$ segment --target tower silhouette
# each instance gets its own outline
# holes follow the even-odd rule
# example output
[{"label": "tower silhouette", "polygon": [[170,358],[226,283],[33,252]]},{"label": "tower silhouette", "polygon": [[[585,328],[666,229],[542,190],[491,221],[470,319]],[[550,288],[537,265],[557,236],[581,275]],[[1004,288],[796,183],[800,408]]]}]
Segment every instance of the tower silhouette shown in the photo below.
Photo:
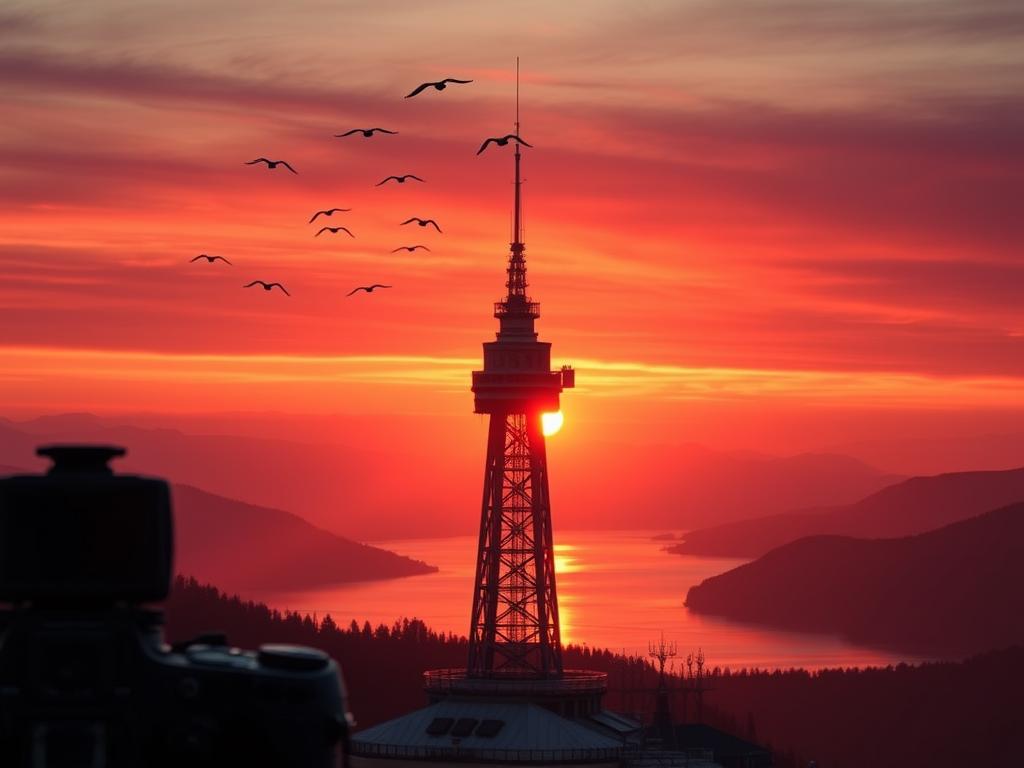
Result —
[{"label": "tower silhouette", "polygon": [[[558,411],[561,390],[575,386],[573,369],[550,370],[550,343],[539,341],[534,322],[540,316],[539,304],[529,298],[522,224],[521,187],[521,151],[517,142],[514,154],[515,171],[513,230],[507,269],[506,294],[493,308],[500,325],[495,340],[483,343],[483,369],[471,373],[476,412],[490,416],[467,667],[469,677],[519,676],[549,678],[563,675],[545,439],[541,425],[542,414]],[[517,59],[516,135],[519,132]]]},{"label": "tower silhouette", "polygon": [[[476,412],[490,416],[467,666],[463,668],[432,669],[422,673],[429,706],[358,733],[352,740],[353,755],[391,765],[404,757],[422,764],[618,765],[627,747],[625,737],[638,734],[639,724],[603,710],[608,674],[599,671],[563,668],[561,648],[546,453],[541,414],[558,410],[561,391],[574,385],[573,369],[550,370],[550,344],[538,341],[534,326],[540,306],[529,298],[522,227],[521,186],[521,151],[516,145],[514,214],[505,296],[493,306],[500,326],[495,340],[483,343],[483,369],[471,373]],[[518,134],[518,58],[516,128]]]}]

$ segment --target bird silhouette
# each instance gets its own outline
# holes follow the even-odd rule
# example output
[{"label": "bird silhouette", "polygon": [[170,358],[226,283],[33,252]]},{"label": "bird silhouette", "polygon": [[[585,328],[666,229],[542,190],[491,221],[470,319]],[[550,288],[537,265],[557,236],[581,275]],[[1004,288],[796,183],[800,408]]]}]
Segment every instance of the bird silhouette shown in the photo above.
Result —
[{"label": "bird silhouette", "polygon": [[386,178],[374,186],[380,186],[393,179],[399,184],[405,183],[407,179],[413,179],[417,181],[424,182],[423,178],[410,174],[407,174],[399,176],[393,175]]},{"label": "bird silhouette", "polygon": [[352,237],[355,237],[353,233],[347,228],[343,226],[336,227],[323,227],[317,232],[315,236],[317,237],[325,231],[329,231],[333,234],[335,234],[339,231],[344,231]]},{"label": "bird silhouette", "polygon": [[410,246],[401,246],[392,250],[391,253],[395,253],[402,250],[405,250],[409,252],[413,252],[418,249],[422,249],[428,251],[432,250],[423,245],[414,245]]},{"label": "bird silhouette", "polygon": [[478,155],[482,153],[492,142],[500,146],[506,146],[511,139],[522,145],[532,148],[532,145],[523,140],[517,134],[509,134],[503,137],[491,137],[486,139],[481,146],[476,154]]},{"label": "bird silhouette", "polygon": [[438,232],[442,232],[442,231],[434,219],[423,219],[416,217],[412,217],[401,223],[402,226],[410,223],[415,222],[422,227],[426,227],[428,224],[433,225]]},{"label": "bird silhouette", "polygon": [[351,296],[357,292],[361,290],[371,294],[376,288],[391,288],[392,286],[388,285],[378,284],[374,284],[369,286],[360,286],[355,288],[349,293],[345,296]]},{"label": "bird silhouette", "polygon": [[215,255],[211,255],[201,254],[190,260],[189,263],[193,263],[201,259],[205,259],[209,263],[219,260],[231,265],[232,263],[223,256]]},{"label": "bird silhouette", "polygon": [[267,164],[268,169],[273,170],[279,165],[283,165],[294,174],[298,173],[288,162],[281,160],[274,161],[261,157],[252,161],[248,161],[244,164],[251,165],[257,164],[263,162]]},{"label": "bird silhouette", "polygon": [[368,138],[372,137],[375,132],[377,132],[394,135],[398,133],[397,131],[393,131],[381,128],[372,128],[368,129],[353,129],[341,134],[335,134],[334,136],[339,138],[343,137],[347,137],[360,132],[364,137]]},{"label": "bird silhouette", "polygon": [[353,209],[332,208],[325,210],[317,211],[311,218],[308,223],[311,223],[321,215],[324,215],[330,217],[336,212],[349,212]]},{"label": "bird silhouette", "polygon": [[261,280],[255,280],[250,283],[243,286],[245,288],[252,287],[258,285],[262,286],[267,291],[271,291],[274,287],[278,287],[286,295],[290,296],[290,294],[283,285],[278,282],[268,283]]},{"label": "bird silhouette", "polygon": [[463,84],[472,83],[472,80],[461,80],[449,77],[437,82],[427,82],[420,85],[404,98],[410,98],[415,96],[432,85],[436,90],[441,91],[445,89],[448,83],[454,83]]}]

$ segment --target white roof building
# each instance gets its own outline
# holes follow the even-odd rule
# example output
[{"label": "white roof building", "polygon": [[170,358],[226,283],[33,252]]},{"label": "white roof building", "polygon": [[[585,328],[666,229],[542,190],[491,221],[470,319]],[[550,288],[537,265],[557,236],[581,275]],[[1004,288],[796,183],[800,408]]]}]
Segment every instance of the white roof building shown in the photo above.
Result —
[{"label": "white roof building", "polygon": [[455,764],[463,767],[513,765],[548,766],[579,765],[607,767],[632,766],[686,766],[690,768],[719,768],[707,755],[680,752],[648,754],[638,751],[626,738],[640,724],[604,710],[588,717],[574,720],[561,716],[538,704],[520,700],[488,700],[472,698],[448,698],[400,717],[354,734],[351,745],[351,764],[353,768],[385,766],[408,768]]},{"label": "white roof building", "polygon": [[381,760],[398,761],[404,766],[420,763],[433,765],[450,761],[462,764],[475,762],[544,765],[558,765],[570,762],[614,766],[620,765],[624,749],[622,742],[560,716],[536,704],[523,701],[495,701],[460,699],[447,699],[353,735],[352,766],[382,765]]}]

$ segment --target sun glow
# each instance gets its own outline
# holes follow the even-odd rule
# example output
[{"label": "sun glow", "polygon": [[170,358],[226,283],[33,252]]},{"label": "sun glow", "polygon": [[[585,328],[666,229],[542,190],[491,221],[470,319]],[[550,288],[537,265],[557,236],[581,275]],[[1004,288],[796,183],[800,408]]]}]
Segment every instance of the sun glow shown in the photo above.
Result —
[{"label": "sun glow", "polygon": [[563,427],[564,417],[561,411],[556,412],[542,413],[542,431],[545,436],[555,435]]},{"label": "sun glow", "polygon": [[581,570],[578,554],[576,553],[577,547],[573,545],[560,543],[554,544],[554,563],[556,574],[561,574],[577,572]]}]

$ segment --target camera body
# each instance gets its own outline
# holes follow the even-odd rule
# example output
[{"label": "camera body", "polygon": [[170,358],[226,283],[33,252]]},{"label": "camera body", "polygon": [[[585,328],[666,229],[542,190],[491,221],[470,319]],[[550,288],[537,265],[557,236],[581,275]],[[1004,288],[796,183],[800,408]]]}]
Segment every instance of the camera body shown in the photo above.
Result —
[{"label": "camera body", "polygon": [[39,450],[55,462],[49,474],[0,478],[0,599],[9,605],[0,614],[0,765],[57,768],[119,768],[189,766],[242,766],[260,768],[324,768],[343,764],[350,720],[338,665],[316,649],[285,645],[264,645],[256,652],[230,647],[223,635],[210,634],[170,647],[163,641],[163,613],[151,604],[167,598],[172,572],[172,516],[168,485],[157,479],[113,474],[105,465],[124,450],[103,447],[59,446]]}]

